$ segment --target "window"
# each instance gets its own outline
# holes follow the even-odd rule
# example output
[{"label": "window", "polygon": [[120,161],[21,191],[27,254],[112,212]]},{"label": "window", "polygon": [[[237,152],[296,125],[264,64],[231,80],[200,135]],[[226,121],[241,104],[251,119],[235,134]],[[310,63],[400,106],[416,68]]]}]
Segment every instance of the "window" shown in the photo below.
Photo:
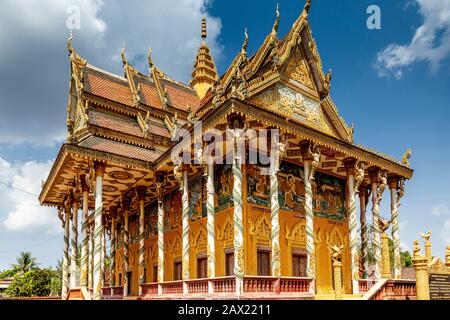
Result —
[{"label": "window", "polygon": [[158,266],[156,265],[154,265],[153,270],[153,282],[158,282]]},{"label": "window", "polygon": [[268,251],[258,250],[257,253],[257,259],[258,275],[261,276],[270,276],[270,252]]},{"label": "window", "polygon": [[234,274],[234,253],[232,252],[230,252],[225,254],[225,276],[233,276]]},{"label": "window", "polygon": [[173,271],[174,277],[174,281],[182,280],[182,263],[180,262],[175,262],[174,265],[174,273]]},{"label": "window", "polygon": [[146,270],[147,272],[146,268],[144,268],[143,275],[143,282],[141,283],[145,283],[143,284],[147,283],[146,278],[147,280],[147,274]]},{"label": "window", "polygon": [[307,258],[305,254],[301,254],[295,253],[292,256],[292,272],[294,277],[306,277],[307,262]]},{"label": "window", "polygon": [[200,279],[207,278],[207,257],[197,258],[197,278]]},{"label": "window", "polygon": [[128,279],[127,288],[128,294],[131,294],[132,292],[132,272],[130,271],[131,272],[127,272]]}]

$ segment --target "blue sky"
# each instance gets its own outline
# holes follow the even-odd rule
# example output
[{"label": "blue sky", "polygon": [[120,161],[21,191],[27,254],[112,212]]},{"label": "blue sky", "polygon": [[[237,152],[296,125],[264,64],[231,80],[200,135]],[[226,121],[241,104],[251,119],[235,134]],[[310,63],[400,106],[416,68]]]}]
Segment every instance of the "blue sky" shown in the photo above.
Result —
[{"label": "blue sky", "polygon": [[[32,193],[39,193],[40,181],[44,179],[64,137],[68,84],[68,64],[66,48],[67,29],[65,25],[67,6],[82,3],[82,28],[75,31],[75,48],[92,63],[113,72],[122,73],[118,54],[123,41],[127,42],[127,54],[143,71],[147,71],[141,60],[149,45],[153,46],[154,60],[159,67],[179,80],[188,81],[199,40],[200,16],[207,14],[209,31],[208,40],[220,73],[224,72],[242,45],[244,28],[248,28],[250,53],[255,52],[271,29],[275,15],[276,0],[249,1],[157,0],[151,2],[133,1],[126,9],[120,1],[62,1],[56,4],[51,1],[31,1],[25,5],[8,0],[0,4],[0,28],[0,41],[4,44],[0,50],[0,56],[5,57],[0,64],[0,181],[16,186],[15,190],[0,183],[0,270],[9,266],[20,251],[29,248],[43,265],[54,265],[62,252],[62,231],[54,210],[37,208],[35,197],[17,189],[24,189]],[[447,123],[450,117],[450,0],[369,1],[339,0],[313,1],[310,22],[325,69],[333,68],[332,95],[341,114],[349,124],[355,123],[355,141],[400,158],[409,146],[414,151],[410,162],[415,172],[413,179],[406,183],[406,193],[400,209],[400,234],[403,247],[410,248],[420,232],[432,231],[433,254],[443,257],[446,243],[450,245],[450,174],[448,170],[450,127]],[[281,16],[279,35],[284,35],[298,16],[305,2],[298,0],[279,0]],[[370,30],[366,27],[367,7],[374,4],[381,8],[381,30]],[[383,217],[389,215],[389,197],[386,192],[381,209]],[[124,16],[125,9],[132,11]]]}]

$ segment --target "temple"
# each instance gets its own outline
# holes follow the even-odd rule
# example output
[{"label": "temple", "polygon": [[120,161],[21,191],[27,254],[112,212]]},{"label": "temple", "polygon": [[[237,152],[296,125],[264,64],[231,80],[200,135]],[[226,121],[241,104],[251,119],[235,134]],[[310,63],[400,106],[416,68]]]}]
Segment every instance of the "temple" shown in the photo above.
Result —
[{"label": "temple", "polygon": [[[246,31],[241,49],[223,75],[219,76],[207,42],[206,19],[201,22],[201,40],[189,85],[174,80],[159,68],[148,51],[148,72],[138,71],[127,59],[125,46],[122,51],[123,75],[115,75],[89,64],[73,47],[71,37],[68,43],[71,70],[67,114],[67,140],[62,146],[40,194],[40,204],[56,208],[64,229],[62,298],[87,296],[97,299],[134,297],[144,299],[205,297],[314,299],[331,294],[361,296],[373,284],[384,279],[401,279],[399,224],[399,207],[406,180],[412,179],[413,171],[409,165],[410,150],[399,160],[354,143],[353,130],[340,115],[330,95],[332,71],[325,72],[307,19],[312,3],[308,0],[285,37],[278,36],[279,12],[277,7],[274,25],[257,51],[252,56],[247,54],[248,36]],[[384,246],[388,224],[394,248],[394,268],[386,267]],[[249,159],[254,140],[259,148],[272,152],[270,169],[260,156],[253,162]],[[182,139],[180,132],[194,134],[201,122],[200,135],[214,131],[216,139]],[[369,224],[373,226],[373,247],[374,265],[369,268],[368,251]],[[390,204],[389,220],[381,218],[379,206],[382,199]],[[274,140],[271,135],[252,138],[249,132],[261,132],[279,132],[279,138]],[[214,143],[230,132],[235,132],[227,143]],[[241,142],[247,150],[236,157],[236,147]],[[213,161],[206,161],[205,155],[213,146]],[[187,155],[191,162],[179,161]],[[108,271],[105,262],[108,255],[110,260]],[[81,254],[81,263],[77,264],[77,254]]]}]

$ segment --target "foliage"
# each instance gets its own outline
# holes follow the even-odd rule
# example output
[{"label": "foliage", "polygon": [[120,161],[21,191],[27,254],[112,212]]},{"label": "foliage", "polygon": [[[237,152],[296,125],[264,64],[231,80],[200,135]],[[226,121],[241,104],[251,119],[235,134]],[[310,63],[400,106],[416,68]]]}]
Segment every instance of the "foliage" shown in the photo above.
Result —
[{"label": "foliage", "polygon": [[31,270],[36,269],[38,264],[35,257],[33,257],[31,252],[21,252],[19,256],[16,260],[17,263],[12,265],[13,269],[17,271],[17,273],[22,274],[24,274]]},{"label": "foliage", "polygon": [[1,272],[0,273],[0,280],[6,279],[7,278],[11,278],[15,276],[17,272],[15,269],[8,269],[6,270],[5,270]]},{"label": "foliage", "polygon": [[413,265],[412,257],[409,251],[402,251],[401,253],[401,257],[402,267],[412,267]]},{"label": "foliage", "polygon": [[32,269],[22,274],[17,274],[13,281],[6,291],[5,293],[9,296],[16,297],[49,296],[50,292],[50,288],[51,280],[55,275],[55,271],[50,269]]}]

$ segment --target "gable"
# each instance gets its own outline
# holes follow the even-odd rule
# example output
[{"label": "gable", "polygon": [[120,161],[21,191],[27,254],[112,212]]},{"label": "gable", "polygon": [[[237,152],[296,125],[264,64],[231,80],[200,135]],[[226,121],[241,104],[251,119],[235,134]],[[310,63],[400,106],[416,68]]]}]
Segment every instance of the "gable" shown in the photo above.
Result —
[{"label": "gable", "polygon": [[318,95],[316,87],[315,87],[313,78],[306,60],[300,51],[300,50],[297,46],[288,60],[285,67],[284,71],[282,74],[282,80],[300,88],[301,89],[309,93],[309,94]]}]

